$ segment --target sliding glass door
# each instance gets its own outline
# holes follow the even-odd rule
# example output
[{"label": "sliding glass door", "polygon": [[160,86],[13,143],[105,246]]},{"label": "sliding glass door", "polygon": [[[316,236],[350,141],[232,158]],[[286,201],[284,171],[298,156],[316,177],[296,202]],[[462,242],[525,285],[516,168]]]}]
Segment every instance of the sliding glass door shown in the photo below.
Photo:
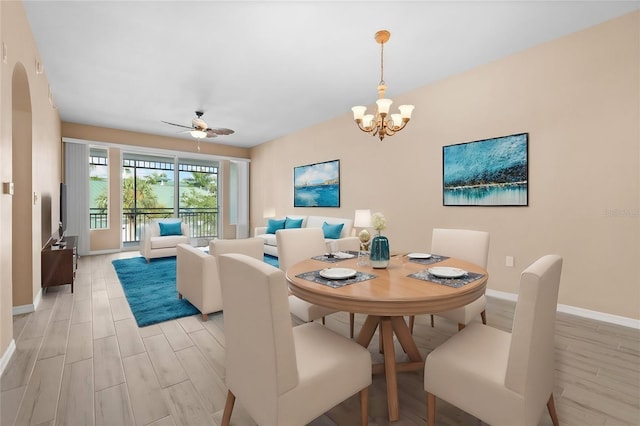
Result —
[{"label": "sliding glass door", "polygon": [[148,155],[144,154],[124,153],[122,171],[122,241],[124,246],[139,244],[141,232],[145,224],[154,219],[176,217],[188,224],[193,244],[204,245],[211,239],[218,236],[218,164],[214,161]]}]

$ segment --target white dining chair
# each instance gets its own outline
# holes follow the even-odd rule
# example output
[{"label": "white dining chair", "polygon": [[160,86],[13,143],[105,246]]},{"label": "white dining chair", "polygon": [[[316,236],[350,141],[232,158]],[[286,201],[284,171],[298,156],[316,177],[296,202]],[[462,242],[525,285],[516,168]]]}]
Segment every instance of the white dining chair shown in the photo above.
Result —
[{"label": "white dining chair", "polygon": [[[432,233],[431,252],[434,254],[457,258],[477,265],[486,270],[488,257],[490,237],[488,232],[472,230],[434,228]],[[464,306],[435,314],[458,324],[458,329],[461,330],[475,318],[480,315],[483,324],[486,324],[486,297],[484,293],[481,297]],[[414,317],[409,318],[409,328],[413,333]],[[434,328],[434,315],[431,315],[430,322]]]},{"label": "white dining chair", "polygon": [[450,338],[431,352],[425,362],[424,385],[427,395],[427,417],[429,426],[435,426],[436,408],[436,397],[446,401],[487,423],[496,426],[532,426],[537,425],[546,405],[554,426],[559,425],[553,397],[555,348],[554,341],[558,292],[562,267],[562,257],[555,255],[546,255],[539,259],[522,272],[518,299],[516,305],[511,333],[474,322]]},{"label": "white dining chair", "polygon": [[371,355],[367,349],[317,323],[308,323],[292,328],[288,303],[288,288],[284,272],[263,262],[242,254],[228,254],[219,256],[222,291],[224,302],[224,328],[226,359],[226,382],[228,393],[222,419],[222,426],[229,426],[236,397],[256,423],[262,426],[301,426],[307,424],[333,407],[356,394],[360,393],[361,425],[366,426],[368,421],[368,389],[372,381]]},{"label": "white dining chair", "polygon": [[[319,228],[298,228],[294,229],[284,229],[276,231],[276,236],[278,247],[278,263],[281,270],[285,271],[293,265],[303,260],[326,253],[326,245],[323,231]],[[294,295],[289,295],[289,301],[291,313],[305,322],[311,322],[317,319],[322,319],[322,323],[325,324],[325,316],[329,315],[336,312],[336,310],[307,302]],[[353,315],[350,315],[350,337],[353,337]]]}]

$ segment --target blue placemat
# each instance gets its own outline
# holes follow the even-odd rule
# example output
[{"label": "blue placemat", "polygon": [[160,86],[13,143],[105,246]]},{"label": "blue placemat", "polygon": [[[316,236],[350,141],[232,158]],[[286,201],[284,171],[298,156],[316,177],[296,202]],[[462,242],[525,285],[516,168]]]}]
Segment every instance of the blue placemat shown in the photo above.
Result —
[{"label": "blue placemat", "polygon": [[439,284],[445,285],[451,287],[458,288],[463,286],[483,277],[484,277],[484,274],[469,272],[465,275],[461,277],[457,278],[443,278],[437,277],[429,273],[428,270],[423,270],[416,273],[408,275],[410,277]]},{"label": "blue placemat", "polygon": [[336,257],[334,256],[330,257],[326,254],[321,255],[312,257],[312,259],[317,260],[318,260],[329,263],[335,263],[346,260],[353,259],[353,258],[358,256],[358,252],[356,251],[342,251],[342,253],[347,253],[353,255],[353,257],[346,258],[342,258]]},{"label": "blue placemat", "polygon": [[409,260],[412,262],[424,265],[429,265],[443,261],[448,259],[450,258],[446,256],[436,255],[432,254],[431,257],[425,259],[423,258],[410,258]]},{"label": "blue placemat", "polygon": [[316,270],[296,275],[297,278],[301,278],[309,281],[325,285],[334,288],[338,288],[343,287],[347,285],[364,281],[372,279],[377,277],[376,275],[365,273],[359,272],[358,271],[354,277],[348,279],[334,280],[327,279],[319,275],[320,270]]}]

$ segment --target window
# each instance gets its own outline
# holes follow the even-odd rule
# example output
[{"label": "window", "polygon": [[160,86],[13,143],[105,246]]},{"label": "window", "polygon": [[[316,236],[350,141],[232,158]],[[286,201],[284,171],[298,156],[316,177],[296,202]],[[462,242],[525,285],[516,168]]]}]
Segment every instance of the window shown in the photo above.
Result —
[{"label": "window", "polygon": [[179,216],[184,222],[189,224],[190,234],[193,238],[208,240],[218,235],[218,168],[216,162],[192,159],[178,159],[179,179]]},{"label": "window", "polygon": [[89,219],[90,229],[108,229],[109,191],[109,180],[108,153],[107,149],[91,147],[89,151],[89,191],[90,195],[89,206]]}]

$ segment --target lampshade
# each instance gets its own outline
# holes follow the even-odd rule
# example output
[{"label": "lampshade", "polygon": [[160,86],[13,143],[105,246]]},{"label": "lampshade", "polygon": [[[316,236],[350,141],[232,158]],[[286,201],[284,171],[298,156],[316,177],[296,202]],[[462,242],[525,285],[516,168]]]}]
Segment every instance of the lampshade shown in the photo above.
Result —
[{"label": "lampshade", "polygon": [[205,131],[197,130],[191,130],[190,132],[191,136],[197,139],[201,139],[206,137],[207,133]]},{"label": "lampshade", "polygon": [[355,211],[354,227],[362,228],[371,227],[371,209],[359,209]]}]

